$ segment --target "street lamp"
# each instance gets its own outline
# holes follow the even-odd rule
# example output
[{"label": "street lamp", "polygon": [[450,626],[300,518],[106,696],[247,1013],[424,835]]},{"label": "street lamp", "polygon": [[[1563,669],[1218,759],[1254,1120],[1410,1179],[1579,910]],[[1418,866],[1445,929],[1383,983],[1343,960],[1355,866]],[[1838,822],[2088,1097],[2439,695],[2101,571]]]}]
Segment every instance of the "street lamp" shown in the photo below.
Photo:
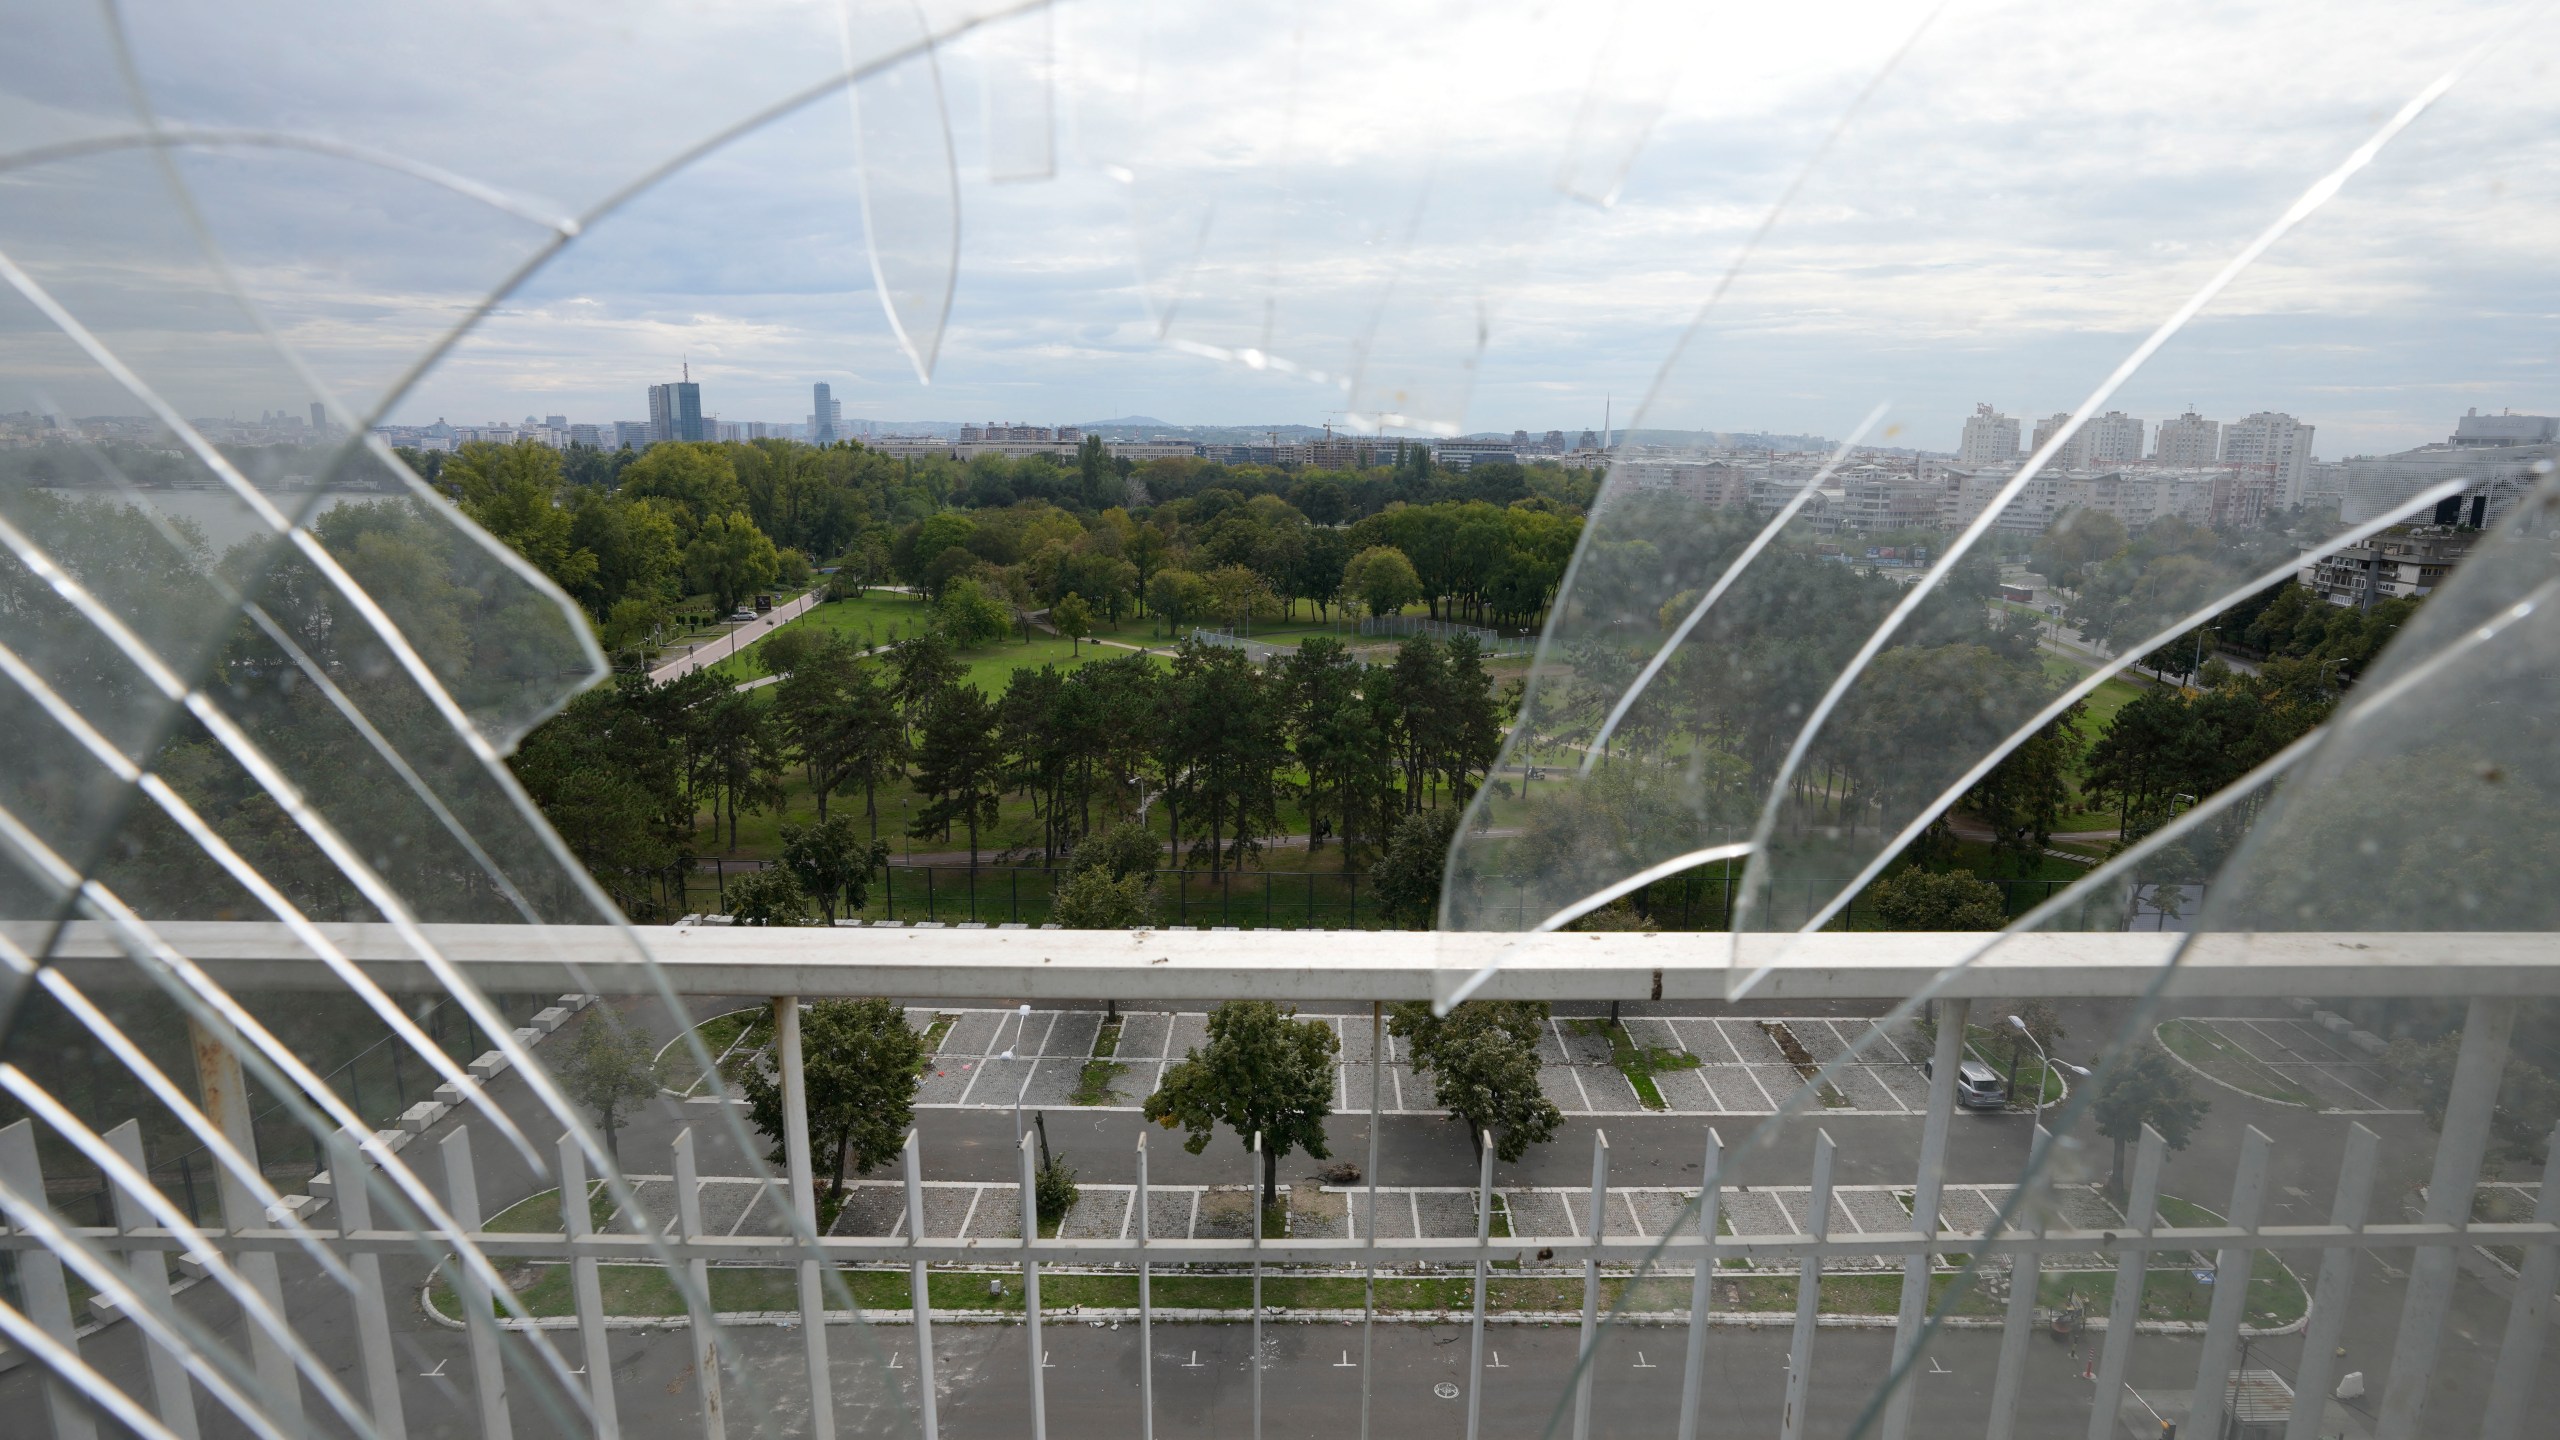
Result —
[{"label": "street lamp", "polygon": [[2058,1062],[2051,1059],[2021,1016],[2013,1014],[2007,1017],[2008,1023],[2020,1033],[2037,1051],[2040,1061],[2039,1088],[2034,1110],[2035,1124],[2040,1127],[2047,1079],[2050,1069],[2057,1066],[2075,1075],[2085,1078],[2091,1074],[2091,1070],[2066,1062]]}]

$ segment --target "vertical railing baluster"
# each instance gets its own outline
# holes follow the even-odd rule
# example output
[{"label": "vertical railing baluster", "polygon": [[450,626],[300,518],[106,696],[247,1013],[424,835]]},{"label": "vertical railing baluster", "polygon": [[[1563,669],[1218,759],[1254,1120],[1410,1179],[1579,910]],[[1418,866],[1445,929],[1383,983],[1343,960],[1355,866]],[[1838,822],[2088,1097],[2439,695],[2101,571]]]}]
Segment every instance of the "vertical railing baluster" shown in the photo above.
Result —
[{"label": "vertical railing baluster", "polygon": [[[2028,1341],[2033,1332],[2040,1282],[2040,1257],[2036,1251],[2019,1251],[2010,1253],[2009,1294],[1985,1440],[2010,1440],[2015,1433],[2016,1409],[2026,1361]],[[2047,1207],[2043,1202],[2052,1136],[2039,1123],[2031,1145],[2027,1175],[2020,1184],[2012,1215],[2026,1220],[2025,1232],[2040,1238],[2047,1230]]]},{"label": "vertical railing baluster", "polygon": [[[155,1340],[145,1341],[147,1365],[152,1385],[154,1413],[179,1440],[194,1440],[200,1433],[189,1379],[177,1354]],[[131,1250],[125,1257],[130,1286],[146,1303],[165,1311],[173,1300],[166,1255],[159,1250]],[[139,1174],[149,1175],[138,1121],[129,1119],[106,1132],[102,1138]],[[111,1181],[116,1225],[124,1233],[156,1223],[139,1197]]]},{"label": "vertical railing baluster", "polygon": [[[453,1289],[464,1318],[483,1440],[511,1440],[512,1432],[497,1325],[493,1311],[493,1297],[473,1269],[458,1258],[452,1262]],[[458,1248],[480,1232],[483,1222],[467,1125],[458,1125],[439,1143],[447,1184],[447,1208],[464,1235],[453,1237]]]},{"label": "vertical railing baluster", "polygon": [[593,1236],[592,1194],[583,1149],[576,1135],[564,1132],[558,1143],[561,1186],[559,1193],[564,1235],[572,1243],[571,1280],[594,1420],[594,1440],[617,1440],[619,1432],[618,1412],[612,1378],[612,1362],[601,1290],[599,1261],[591,1254],[578,1253],[575,1243]]},{"label": "vertical railing baluster", "polygon": [[[911,1308],[916,1341],[921,1440],[938,1440],[935,1362],[928,1266],[919,1251],[913,1254],[910,1266]],[[911,1247],[920,1246],[926,1238],[919,1131],[909,1130],[903,1148],[908,1238]]]},{"label": "vertical railing baluster", "polygon": [[1142,1412],[1141,1440],[1154,1440],[1153,1426],[1151,1266],[1147,1252],[1150,1224],[1150,1210],[1147,1138],[1143,1132],[1138,1136],[1136,1162],[1136,1184],[1133,1200],[1138,1252],[1138,1284],[1141,1354],[1140,1372]]},{"label": "vertical railing baluster", "polygon": [[1370,1093],[1366,1183],[1371,1224],[1364,1250],[1363,1357],[1360,1370],[1359,1440],[1368,1440],[1370,1430],[1375,1302],[1375,1266],[1376,1212],[1382,1114],[1382,1079],[1386,1063],[1382,1025],[1382,1002],[1373,1001],[1370,1046],[1372,1081]]},{"label": "vertical railing baluster", "polygon": [[1251,1359],[1252,1440],[1263,1440],[1263,1346],[1263,1291],[1261,1187],[1263,1136],[1258,1130],[1253,1138],[1250,1154],[1252,1162],[1248,1190],[1248,1208],[1251,1214]]},{"label": "vertical railing baluster", "polygon": [[[53,1340],[76,1355],[78,1346],[62,1262],[49,1250],[38,1248],[16,1250],[18,1299],[30,1321]],[[0,1181],[32,1204],[41,1204],[46,1193],[32,1121],[21,1119],[0,1128]],[[96,1440],[97,1428],[90,1409],[74,1387],[48,1376],[44,1390],[56,1440]]]},{"label": "vertical railing baluster", "polygon": [[[366,1252],[352,1252],[344,1257],[358,1287],[351,1297],[362,1365],[374,1424],[383,1440],[401,1440],[405,1435],[405,1417],[389,1324],[388,1297],[382,1280],[379,1256]],[[372,1228],[369,1165],[351,1139],[341,1133],[331,1139],[328,1152],[339,1234],[344,1237]],[[610,1430],[599,1429],[599,1440],[614,1440]]]},{"label": "vertical railing baluster", "polygon": [[[2529,1245],[2519,1273],[2507,1327],[2493,1374],[2482,1430],[2483,1440],[2522,1440],[2528,1402],[2542,1352],[2544,1332],[2554,1307],[2555,1283],[2560,1283],[2560,1246],[2546,1239]],[[2541,1224],[2560,1224],[2560,1124],[2546,1140],[2546,1159],[2534,1219]]]},{"label": "vertical railing baluster", "polygon": [[[230,1038],[191,1015],[188,1024],[202,1109],[253,1168],[259,1163],[253,1116],[242,1071]],[[271,1418],[290,1432],[302,1426],[301,1382],[291,1355],[266,1326],[248,1325],[254,1369],[278,1412]],[[262,1226],[266,1221],[258,1198],[227,1165],[215,1168],[224,1228],[234,1231]],[[238,1254],[232,1268],[256,1291],[272,1315],[286,1316],[277,1258],[273,1252],[257,1251]]]},{"label": "vertical railing baluster", "polygon": [[[1805,1433],[1804,1413],[1808,1397],[1814,1333],[1818,1313],[1821,1261],[1818,1251],[1807,1254],[1800,1263],[1796,1313],[1791,1344],[1785,1402],[1782,1417],[1781,1440],[1800,1440]],[[1811,1239],[1819,1243],[1828,1237],[1834,1149],[1833,1140],[1825,1130],[1817,1132],[1807,1223]]]},{"label": "vertical railing baluster", "polygon": [[[2212,1436],[2221,1434],[2240,1324],[2244,1318],[2256,1247],[2249,1239],[2217,1249],[2214,1290],[2185,1434]],[[2250,1125],[2246,1130],[2225,1222],[2254,1237],[2262,1214],[2271,1141],[2263,1132]]]},{"label": "vertical railing baluster", "polygon": [[[691,1357],[702,1396],[702,1429],[706,1440],[725,1440],[725,1397],[721,1377],[722,1348],[713,1300],[707,1259],[697,1255],[686,1260]],[[703,1238],[698,1171],[692,1128],[688,1127],[678,1133],[672,1146],[678,1228],[681,1239],[689,1246]]]},{"label": "vertical railing baluster", "polygon": [[1039,1268],[1034,1249],[1037,1231],[1035,1136],[1026,1131],[1019,1136],[1021,1191],[1020,1203],[1023,1256],[1024,1295],[1029,1357],[1032,1440],[1046,1440],[1044,1354],[1043,1343]]},{"label": "vertical railing baluster", "polygon": [[[2464,1225],[2471,1219],[2474,1193],[2506,1062],[2517,1005],[2505,997],[2471,1000],[2443,1118],[2423,1219],[2434,1225]],[[2412,1260],[2396,1347],[2375,1430],[2380,1440],[2416,1440],[2459,1262],[2458,1246],[2421,1246]]]},{"label": "vertical railing baluster", "polygon": [[1480,1169],[1477,1197],[1478,1209],[1477,1255],[1474,1266],[1470,1377],[1467,1388],[1468,1400],[1466,1440],[1478,1440],[1484,1367],[1485,1333],[1490,1245],[1490,1223],[1493,1200],[1492,1178],[1495,1155],[1494,1139],[1491,1130],[1479,1131]]},{"label": "vertical railing baluster", "polygon": [[[785,1131],[785,1157],[790,1206],[802,1229],[814,1236],[818,1229],[805,1091],[805,1076],[797,995],[773,996],[771,1007]],[[825,1322],[824,1277],[820,1260],[813,1255],[798,1263],[797,1286],[811,1408],[810,1440],[834,1440],[833,1394]]]},{"label": "vertical railing baluster", "polygon": [[1593,1373],[1598,1341],[1598,1312],[1601,1270],[1600,1247],[1606,1234],[1609,1145],[1604,1131],[1595,1130],[1594,1137],[1583,1305],[1574,1398],[1574,1440],[1589,1440]]},{"label": "vertical railing baluster", "polygon": [[1712,1284],[1717,1266],[1715,1247],[1719,1226],[1722,1145],[1719,1132],[1709,1126],[1705,1144],[1698,1219],[1702,1251],[1694,1273],[1677,1440],[1697,1440],[1702,1409],[1705,1351],[1711,1318]]},{"label": "vertical railing baluster", "polygon": [[[2335,1354],[2342,1341],[2357,1272],[2358,1251],[2354,1245],[2338,1245],[2324,1249],[2294,1383],[2296,1393],[2287,1423],[2286,1440],[2321,1440],[2320,1432],[2329,1395]],[[2366,1222],[2372,1184],[2378,1160],[2379,1135],[2361,1123],[2351,1123],[2330,1220],[2336,1226],[2360,1230]]]},{"label": "vertical railing baluster", "polygon": [[[2101,1353],[2088,1440],[2112,1440],[2120,1431],[2118,1412],[2138,1322],[2149,1251],[2137,1246],[2125,1250],[2118,1260],[2107,1331]],[[2126,1214],[2128,1236],[2147,1237],[2155,1230],[2158,1189],[2166,1152],[2164,1137],[2145,1124],[2139,1141]]]},{"label": "vertical railing baluster", "polygon": [[[1913,1199],[1913,1229],[1934,1241],[1937,1235],[1947,1146],[1955,1103],[1955,1087],[1971,1003],[1960,998],[1935,1001],[1937,1020],[1926,1111]],[[1908,1372],[1927,1315],[1934,1249],[1927,1245],[1905,1262],[1890,1375],[1899,1377],[1885,1409],[1880,1440],[1907,1440],[1918,1391]]]}]

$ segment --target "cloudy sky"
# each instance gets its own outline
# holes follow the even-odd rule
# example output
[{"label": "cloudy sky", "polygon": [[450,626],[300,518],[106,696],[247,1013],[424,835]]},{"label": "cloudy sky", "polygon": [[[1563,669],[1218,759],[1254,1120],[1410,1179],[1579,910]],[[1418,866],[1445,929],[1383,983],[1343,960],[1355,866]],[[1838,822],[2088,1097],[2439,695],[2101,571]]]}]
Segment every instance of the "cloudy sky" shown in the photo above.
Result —
[{"label": "cloudy sky", "polygon": [[[2324,458],[2438,439],[2466,406],[2553,412],[2554,54],[2560,27],[2497,4],[2206,5],[1498,3],[1063,3],[960,30],[1001,3],[507,6],[277,3],[248,17],[170,1],[124,7],[159,119],[230,137],[219,149],[90,151],[6,172],[0,246],[190,415],[298,408],[314,389],[394,420],[638,419],[645,387],[687,364],[722,419],[798,421],[820,379],[860,418],[1283,422],[1573,430],[1618,421],[1840,435],[1881,402],[1892,442],[1947,449],[1975,400],[2027,417],[2067,409],[2258,231],[2436,77],[2467,64],[2456,88],[2134,376],[2112,404],[2145,416],[2283,409],[2317,424]],[[9,150],[129,133],[136,124],[94,13],[32,6],[0,78]],[[135,409],[21,306],[0,383],[77,413]],[[722,143],[608,210],[607,200],[699,143],[930,30],[945,44]],[[1700,308],[1798,177],[1803,181],[1711,314]],[[556,249],[546,218],[593,220]],[[324,137],[338,152],[280,146],[275,136]]]}]

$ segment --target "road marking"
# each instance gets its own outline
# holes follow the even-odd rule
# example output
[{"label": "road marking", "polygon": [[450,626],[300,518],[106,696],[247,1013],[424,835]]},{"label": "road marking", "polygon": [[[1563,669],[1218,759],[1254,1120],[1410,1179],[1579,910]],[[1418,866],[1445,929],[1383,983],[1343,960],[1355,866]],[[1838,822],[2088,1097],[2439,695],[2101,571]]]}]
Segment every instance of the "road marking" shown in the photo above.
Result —
[{"label": "road marking", "polygon": [[1943,1375],[1953,1374],[1954,1372],[1941,1366],[1938,1359],[1935,1355],[1930,1355],[1930,1369],[1928,1373]]},{"label": "road marking", "polygon": [[1646,1360],[1642,1351],[1639,1350],[1632,1368],[1659,1368]]},{"label": "road marking", "polygon": [[1049,1353],[1044,1349],[1042,1353],[1041,1369],[1054,1368],[1054,1364],[1050,1357]]},{"label": "road marking", "polygon": [[1491,1360],[1485,1368],[1489,1369],[1502,1368],[1510,1368],[1500,1361],[1498,1351],[1493,1351]]},{"label": "road marking", "polygon": [[901,1368],[898,1353],[893,1350],[886,1368],[894,1370]]},{"label": "road marking", "polygon": [[437,1365],[433,1370],[426,1372],[418,1372],[418,1378],[444,1378],[444,1374],[448,1361],[440,1359]]},{"label": "road marking", "polygon": [[1443,1381],[1434,1386],[1435,1395],[1445,1400],[1453,1400],[1459,1397],[1460,1389],[1454,1382]]},{"label": "road marking", "polygon": [[1355,1362],[1349,1362],[1347,1354],[1347,1348],[1341,1352],[1342,1357],[1333,1368],[1358,1368]]},{"label": "road marking", "polygon": [[1204,1368],[1197,1358],[1197,1353],[1194,1349],[1190,1354],[1190,1359],[1178,1368]]}]

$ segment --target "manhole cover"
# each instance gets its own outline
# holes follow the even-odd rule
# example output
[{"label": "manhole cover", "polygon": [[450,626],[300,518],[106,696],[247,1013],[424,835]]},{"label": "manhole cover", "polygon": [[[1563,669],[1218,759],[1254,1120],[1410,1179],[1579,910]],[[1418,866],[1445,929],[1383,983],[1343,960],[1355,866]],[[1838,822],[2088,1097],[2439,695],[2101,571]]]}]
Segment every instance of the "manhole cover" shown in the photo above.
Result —
[{"label": "manhole cover", "polygon": [[1461,1389],[1453,1382],[1443,1381],[1435,1385],[1434,1392],[1439,1398],[1446,1400],[1452,1400],[1458,1397]]}]

